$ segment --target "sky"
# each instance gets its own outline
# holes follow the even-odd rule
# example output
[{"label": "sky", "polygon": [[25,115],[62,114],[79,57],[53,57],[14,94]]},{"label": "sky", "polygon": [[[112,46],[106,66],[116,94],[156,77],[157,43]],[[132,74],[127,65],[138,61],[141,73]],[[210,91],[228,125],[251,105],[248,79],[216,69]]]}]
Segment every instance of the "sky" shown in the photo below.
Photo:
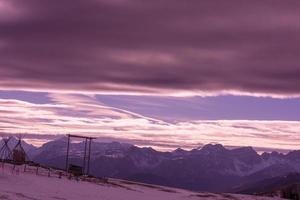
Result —
[{"label": "sky", "polygon": [[178,148],[193,149],[208,143],[220,143],[227,146],[250,146],[268,151],[277,150],[282,151],[299,149],[300,137],[300,44],[300,2],[295,0],[255,0],[251,1],[235,0],[188,1],[174,0],[62,0],[58,1],[50,0],[0,0],[0,135],[21,134],[38,144],[68,133],[98,137],[100,141],[118,141],[131,143],[141,146],[149,146],[161,150],[170,150]]}]

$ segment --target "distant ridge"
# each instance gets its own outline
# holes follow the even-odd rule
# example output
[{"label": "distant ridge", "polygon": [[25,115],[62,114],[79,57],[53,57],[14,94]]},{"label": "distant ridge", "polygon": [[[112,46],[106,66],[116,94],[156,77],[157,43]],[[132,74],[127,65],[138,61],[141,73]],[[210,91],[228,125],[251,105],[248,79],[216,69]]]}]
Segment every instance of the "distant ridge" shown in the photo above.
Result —
[{"label": "distant ridge", "polygon": [[[286,154],[282,154],[277,152],[259,154],[251,147],[243,147],[232,149],[228,149],[220,144],[209,144],[202,147],[188,151],[179,148],[171,152],[161,152],[151,148],[141,148],[133,145],[116,142],[107,143],[93,142],[92,146],[91,165],[91,173],[96,176],[117,178],[147,183],[181,188],[199,191],[222,192],[240,192],[237,188],[249,187],[253,184],[274,177],[287,175],[296,172],[300,172],[300,151],[292,151]],[[66,137],[60,139],[48,142],[38,148],[30,148],[29,156],[36,162],[46,165],[61,168],[65,168]],[[82,153],[84,149],[83,143],[72,143],[70,147],[70,157],[72,163],[80,165],[82,162]]]}]

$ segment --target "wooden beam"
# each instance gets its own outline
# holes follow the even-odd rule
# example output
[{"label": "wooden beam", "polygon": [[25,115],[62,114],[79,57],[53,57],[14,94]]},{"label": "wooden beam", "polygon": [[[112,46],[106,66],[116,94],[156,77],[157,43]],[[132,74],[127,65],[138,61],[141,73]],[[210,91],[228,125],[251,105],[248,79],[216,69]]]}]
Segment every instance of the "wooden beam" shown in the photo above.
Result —
[{"label": "wooden beam", "polygon": [[86,169],[86,157],[87,151],[86,153],[87,149],[87,144],[88,140],[86,137],[85,142],[84,156],[83,165],[83,173],[85,173]]},{"label": "wooden beam", "polygon": [[70,141],[70,135],[68,135],[67,147],[66,158],[66,167],[65,165],[66,169],[66,172],[68,172],[68,168],[69,156],[69,147],[70,143],[69,145]]},{"label": "wooden beam", "polygon": [[88,139],[97,139],[94,137],[90,137],[84,136],[74,135],[68,134],[69,137],[79,138]]},{"label": "wooden beam", "polygon": [[89,175],[90,165],[90,159],[91,149],[92,139],[90,139],[89,142],[89,149],[88,158],[88,162],[87,175]]}]

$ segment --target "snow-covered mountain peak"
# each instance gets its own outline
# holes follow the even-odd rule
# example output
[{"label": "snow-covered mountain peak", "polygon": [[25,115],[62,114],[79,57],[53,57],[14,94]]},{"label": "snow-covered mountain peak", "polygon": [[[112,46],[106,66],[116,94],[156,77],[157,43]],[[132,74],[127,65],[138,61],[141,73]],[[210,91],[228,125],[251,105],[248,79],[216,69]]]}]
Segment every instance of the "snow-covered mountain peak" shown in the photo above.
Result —
[{"label": "snow-covered mountain peak", "polygon": [[227,151],[227,150],[223,145],[219,144],[208,144],[204,146],[200,149],[201,152],[210,153],[222,153]]}]

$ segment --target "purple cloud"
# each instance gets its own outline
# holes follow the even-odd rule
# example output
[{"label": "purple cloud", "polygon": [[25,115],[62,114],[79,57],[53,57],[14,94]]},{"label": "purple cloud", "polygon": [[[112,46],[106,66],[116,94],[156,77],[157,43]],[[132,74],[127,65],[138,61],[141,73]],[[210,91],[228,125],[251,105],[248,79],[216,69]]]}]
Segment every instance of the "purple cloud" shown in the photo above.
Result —
[{"label": "purple cloud", "polygon": [[50,102],[46,104],[32,103],[24,100],[4,99],[0,99],[0,136],[11,134],[23,135],[33,143],[38,144],[66,134],[77,134],[97,137],[102,141],[114,140],[132,143],[142,146],[151,146],[158,149],[165,150],[172,150],[176,147],[182,147],[188,149],[195,148],[200,145],[215,142],[221,143],[227,146],[253,146],[257,148],[290,150],[299,148],[300,139],[297,133],[300,127],[300,121],[288,121],[278,120],[274,121],[260,120],[192,120],[181,122],[176,122],[170,123],[125,110],[111,107],[100,102],[94,97],[82,95],[75,95],[57,94],[49,93]]},{"label": "purple cloud", "polygon": [[23,1],[19,0],[0,0],[0,84],[3,89],[11,88],[18,89],[87,91],[94,92],[126,92],[166,94],[182,92],[203,93],[223,92],[287,96],[300,95],[300,58],[299,35],[300,3],[296,1],[263,0],[247,1],[184,1],[107,0],[66,1],[62,0],[58,2],[51,0],[40,1],[36,0]]}]

